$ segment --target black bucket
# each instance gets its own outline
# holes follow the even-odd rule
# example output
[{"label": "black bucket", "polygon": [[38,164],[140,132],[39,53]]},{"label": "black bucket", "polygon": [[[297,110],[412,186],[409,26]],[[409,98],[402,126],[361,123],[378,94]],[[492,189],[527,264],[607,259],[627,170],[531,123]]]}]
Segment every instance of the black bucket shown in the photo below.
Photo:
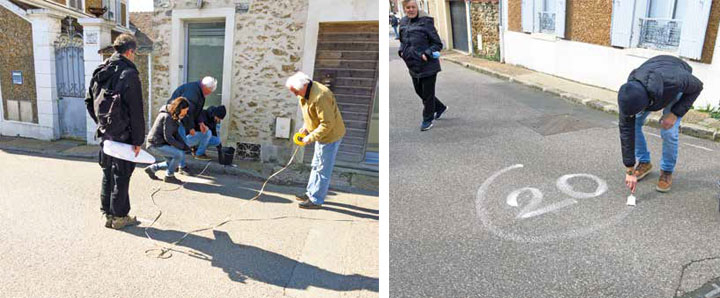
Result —
[{"label": "black bucket", "polygon": [[218,148],[218,162],[223,165],[228,165],[232,164],[234,156],[235,150],[235,148],[231,147],[222,147]]}]

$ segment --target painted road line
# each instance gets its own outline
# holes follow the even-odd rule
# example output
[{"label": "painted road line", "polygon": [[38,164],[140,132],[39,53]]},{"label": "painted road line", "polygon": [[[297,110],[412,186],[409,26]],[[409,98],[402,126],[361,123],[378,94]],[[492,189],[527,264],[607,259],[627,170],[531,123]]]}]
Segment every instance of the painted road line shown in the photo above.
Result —
[{"label": "painted road line", "polygon": [[682,144],[686,145],[703,150],[711,152],[714,152],[714,150],[712,150],[712,149],[701,146],[688,143],[684,143]]}]

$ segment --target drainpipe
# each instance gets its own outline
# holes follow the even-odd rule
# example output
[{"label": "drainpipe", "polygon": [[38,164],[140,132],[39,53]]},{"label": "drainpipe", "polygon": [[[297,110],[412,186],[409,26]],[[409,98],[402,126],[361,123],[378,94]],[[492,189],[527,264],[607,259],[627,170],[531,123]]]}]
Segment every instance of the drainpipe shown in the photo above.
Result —
[{"label": "drainpipe", "polygon": [[474,52],[474,49],[472,41],[472,22],[471,18],[470,7],[472,2],[469,0],[465,0],[466,8],[466,12],[467,32],[468,48],[468,52],[471,56]]},{"label": "drainpipe", "polygon": [[499,0],[498,3],[499,9],[498,18],[499,22],[498,26],[500,42],[500,61],[501,63],[505,63],[504,56],[504,42],[505,20],[505,16],[504,12],[505,8],[504,4],[506,0]]},{"label": "drainpipe", "polygon": [[152,125],[152,72],[152,53],[148,54],[148,89],[148,118],[147,122],[148,126],[146,127],[151,127]]}]

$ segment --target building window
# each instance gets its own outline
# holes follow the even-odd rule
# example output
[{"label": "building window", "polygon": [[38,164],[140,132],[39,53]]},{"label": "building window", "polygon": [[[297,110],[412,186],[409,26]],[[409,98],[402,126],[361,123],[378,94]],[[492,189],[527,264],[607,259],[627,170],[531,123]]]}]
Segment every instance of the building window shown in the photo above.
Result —
[{"label": "building window", "polygon": [[538,16],[537,21],[538,19],[539,25],[538,23],[539,32],[551,34],[555,32],[555,23],[556,13],[554,5],[554,0],[542,0],[542,4],[538,12]]},{"label": "building window", "polygon": [[78,10],[83,10],[82,0],[69,0],[67,1],[68,7]]},{"label": "building window", "polygon": [[561,38],[565,37],[566,2],[567,0],[521,0],[522,9],[521,13],[522,31],[529,33],[542,33],[555,35]]},{"label": "building window", "polygon": [[665,50],[677,50],[679,46],[682,30],[682,21],[687,5],[686,0],[650,0],[647,11],[646,16],[639,18],[639,23],[640,29],[638,47]]},{"label": "building window", "polygon": [[611,30],[611,45],[624,48],[648,48],[671,51],[682,57],[693,59],[701,59],[710,12],[712,1],[704,0],[613,0],[613,10]]}]

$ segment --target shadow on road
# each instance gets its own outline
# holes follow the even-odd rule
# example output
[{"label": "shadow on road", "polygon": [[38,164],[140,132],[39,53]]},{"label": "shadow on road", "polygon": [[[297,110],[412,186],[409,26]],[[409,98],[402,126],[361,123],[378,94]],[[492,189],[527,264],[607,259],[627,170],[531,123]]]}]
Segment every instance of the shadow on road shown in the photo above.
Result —
[{"label": "shadow on road", "polygon": [[[224,196],[246,200],[248,200],[256,196],[259,190],[245,187],[241,187],[236,183],[227,183],[221,180],[215,180],[215,184],[209,184],[192,182],[188,182],[184,185],[184,189],[204,193],[212,193]],[[265,203],[281,203],[285,204],[294,202],[292,200],[264,193],[256,200]],[[279,192],[275,190],[272,190],[272,192]],[[269,191],[267,187],[265,191]]]},{"label": "shadow on road", "polygon": [[[213,230],[215,240],[197,235],[190,235],[177,245],[193,250],[186,255],[196,258],[209,261],[213,267],[221,268],[232,281],[243,283],[249,279],[285,288],[305,290],[310,287],[317,287],[337,291],[347,291],[366,290],[378,292],[379,288],[379,279],[357,274],[345,275],[332,272],[319,268],[310,264],[302,263],[288,257],[256,247],[233,243],[228,234],[223,231]],[[185,232],[173,230],[162,230],[154,228],[148,228],[148,234],[155,240],[168,243],[174,242],[185,234]],[[129,227],[121,231],[140,237],[146,237],[142,227]],[[301,276],[293,278],[294,271],[302,272]],[[172,250],[176,257],[179,250]]]}]

